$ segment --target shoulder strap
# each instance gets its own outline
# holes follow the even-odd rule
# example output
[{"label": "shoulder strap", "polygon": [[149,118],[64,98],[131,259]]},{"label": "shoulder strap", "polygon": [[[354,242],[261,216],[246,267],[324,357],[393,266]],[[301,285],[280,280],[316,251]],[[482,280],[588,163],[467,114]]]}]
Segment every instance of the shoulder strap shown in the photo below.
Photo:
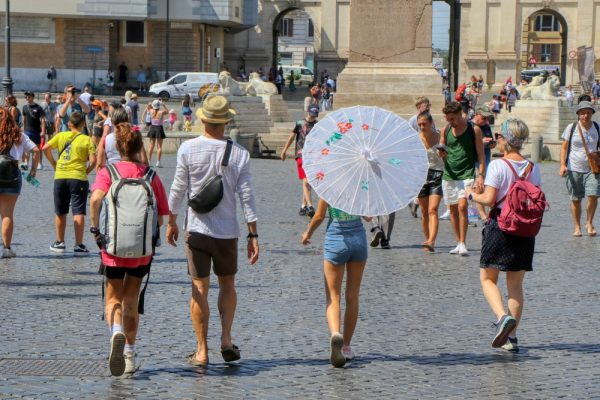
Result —
[{"label": "shoulder strap", "polygon": [[[533,162],[529,161],[528,160],[528,165],[523,173],[520,177],[516,170],[513,166],[511,162],[504,158],[500,159],[505,162],[509,167],[513,173],[513,175],[515,179],[515,181],[520,180],[528,180],[532,170],[533,170],[534,164]],[[501,198],[502,199],[496,201],[493,207],[493,208],[497,208],[497,205],[503,202],[506,198],[508,194],[508,191],[507,194]]]},{"label": "shoulder strap", "polygon": [[106,165],[107,171],[108,171],[111,178],[112,183],[121,179],[121,177],[117,169],[114,165],[115,164],[108,164]]},{"label": "shoulder strap", "polygon": [[76,135],[68,142],[67,143],[59,153],[58,156],[58,158],[59,160],[61,156],[64,151],[73,143],[76,138],[82,135],[82,133],[80,133]]},{"label": "shoulder strap", "polygon": [[569,156],[571,151],[571,144],[573,135],[578,122],[574,122],[572,125],[568,141],[568,145],[566,159],[565,163],[568,165]]},{"label": "shoulder strap", "polygon": [[227,142],[225,151],[221,165],[224,167],[227,167],[228,165],[232,149],[233,144],[232,140],[228,139]]},{"label": "shoulder strap", "polygon": [[590,152],[584,137],[580,125],[579,127],[579,123],[577,123],[577,128],[582,140],[583,145],[587,156],[589,156]]}]

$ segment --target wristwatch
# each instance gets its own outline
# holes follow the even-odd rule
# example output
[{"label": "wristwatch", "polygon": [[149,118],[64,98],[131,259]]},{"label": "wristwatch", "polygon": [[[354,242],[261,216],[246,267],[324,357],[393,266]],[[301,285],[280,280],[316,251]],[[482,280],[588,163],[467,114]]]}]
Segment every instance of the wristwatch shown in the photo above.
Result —
[{"label": "wristwatch", "polygon": [[250,232],[249,234],[248,232],[247,239],[255,238],[258,238],[259,235],[256,233],[254,233]]}]

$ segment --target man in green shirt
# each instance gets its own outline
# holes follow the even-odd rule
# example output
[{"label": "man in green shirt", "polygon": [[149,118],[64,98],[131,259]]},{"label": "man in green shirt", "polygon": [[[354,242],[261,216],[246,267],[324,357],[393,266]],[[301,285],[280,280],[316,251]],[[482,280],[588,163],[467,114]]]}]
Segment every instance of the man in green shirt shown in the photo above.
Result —
[{"label": "man in green shirt", "polygon": [[[485,156],[481,129],[465,119],[462,115],[462,108],[459,102],[451,102],[442,109],[448,123],[442,133],[438,153],[445,161],[444,173],[442,177],[442,184],[444,200],[450,211],[452,225],[458,245],[449,254],[469,255],[466,246],[466,238],[468,226],[468,202],[465,188],[473,186],[476,193],[483,193],[485,172]],[[479,169],[475,177],[475,162],[478,162]]]}]

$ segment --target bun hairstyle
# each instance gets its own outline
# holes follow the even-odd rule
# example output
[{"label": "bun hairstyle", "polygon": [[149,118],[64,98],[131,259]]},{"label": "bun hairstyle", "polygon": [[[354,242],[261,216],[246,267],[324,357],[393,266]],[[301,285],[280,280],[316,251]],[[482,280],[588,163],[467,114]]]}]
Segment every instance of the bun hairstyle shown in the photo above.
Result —
[{"label": "bun hairstyle", "polygon": [[8,110],[4,107],[0,107],[0,151],[5,151],[9,150],[16,143],[20,143],[21,139],[21,135],[20,130],[14,119]]},{"label": "bun hairstyle", "polygon": [[76,111],[71,114],[69,118],[69,121],[73,127],[79,128],[85,124],[85,114],[81,112]]},{"label": "bun hairstyle", "polygon": [[112,124],[116,126],[117,125],[122,123],[129,122],[129,117],[126,110],[125,109],[120,107],[121,108],[114,109],[110,115],[111,120]]},{"label": "bun hairstyle", "polygon": [[137,158],[143,147],[143,140],[139,131],[133,129],[132,125],[126,121],[115,125],[116,146],[122,158],[125,158],[131,161],[137,161]]}]

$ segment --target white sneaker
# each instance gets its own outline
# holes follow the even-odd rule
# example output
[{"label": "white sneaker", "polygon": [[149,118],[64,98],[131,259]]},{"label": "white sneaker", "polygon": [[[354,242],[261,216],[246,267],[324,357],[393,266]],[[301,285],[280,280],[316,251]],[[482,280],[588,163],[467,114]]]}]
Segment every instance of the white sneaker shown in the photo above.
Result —
[{"label": "white sneaker", "polygon": [[460,243],[458,246],[459,249],[458,254],[462,256],[468,256],[469,254],[468,249],[467,249],[465,244],[464,243]]},{"label": "white sneaker", "polygon": [[123,332],[115,332],[111,338],[111,348],[109,358],[109,368],[112,376],[120,376],[124,374],[125,368],[125,359],[123,354],[126,338]]},{"label": "white sneaker", "polygon": [[131,374],[135,373],[137,369],[136,362],[136,355],[133,351],[129,351],[124,353],[125,363],[125,367],[124,374]]},{"label": "white sneaker", "polygon": [[39,170],[43,170],[44,168],[42,164],[41,163],[39,164],[37,169]]},{"label": "white sneaker", "polygon": [[337,368],[343,367],[346,363],[346,359],[342,353],[343,341],[343,337],[340,333],[336,333],[331,336],[330,343],[330,361],[333,366]]},{"label": "white sneaker", "polygon": [[355,355],[350,346],[343,346],[342,349],[342,353],[343,355],[346,359],[346,361],[352,361],[355,357]]},{"label": "white sneaker", "polygon": [[439,218],[441,220],[449,220],[450,218],[450,212],[448,208]]},{"label": "white sneaker", "polygon": [[1,258],[12,258],[16,257],[16,254],[12,249],[8,248],[4,248],[2,252]]},{"label": "white sneaker", "polygon": [[162,168],[162,166],[160,162],[161,161],[157,161],[156,166],[156,168]]},{"label": "white sneaker", "polygon": [[460,250],[460,244],[458,244],[455,248],[449,251],[450,254],[453,255],[459,254]]}]

